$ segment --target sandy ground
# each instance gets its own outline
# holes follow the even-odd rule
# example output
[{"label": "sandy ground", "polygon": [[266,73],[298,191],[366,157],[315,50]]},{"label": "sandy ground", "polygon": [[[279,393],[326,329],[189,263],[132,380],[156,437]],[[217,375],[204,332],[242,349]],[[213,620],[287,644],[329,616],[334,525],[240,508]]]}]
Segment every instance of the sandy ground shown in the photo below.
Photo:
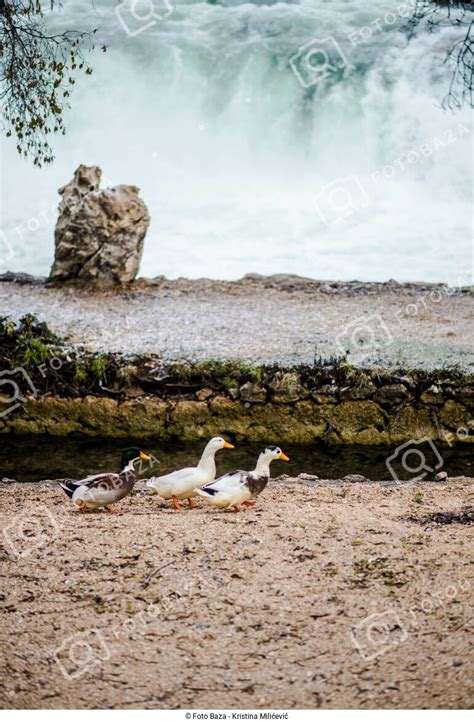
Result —
[{"label": "sandy ground", "polygon": [[[275,277],[246,277],[238,282],[195,280],[140,282],[133,290],[100,294],[72,289],[53,289],[38,285],[0,282],[0,315],[9,315],[16,319],[27,313],[34,313],[47,322],[53,331],[95,351],[160,354],[166,360],[241,359],[257,364],[267,363],[288,364],[312,363],[315,357],[326,359],[343,355],[348,347],[352,349],[349,360],[360,366],[402,367],[431,369],[455,364],[474,371],[474,299],[472,294],[458,295],[445,287],[411,284],[345,284],[313,281],[292,276]],[[366,339],[363,348],[358,347],[359,337]]]},{"label": "sandy ground", "polygon": [[77,513],[58,489],[47,485],[17,484],[0,487],[0,512],[4,529],[2,558],[3,658],[0,685],[2,706],[12,708],[336,708],[467,708],[474,704],[474,679],[472,659],[473,543],[472,524],[420,523],[419,519],[433,512],[459,511],[474,503],[474,479],[459,478],[436,484],[334,483],[294,479],[272,482],[254,508],[239,514],[206,508],[177,512],[139,488],[117,506],[121,513]]}]

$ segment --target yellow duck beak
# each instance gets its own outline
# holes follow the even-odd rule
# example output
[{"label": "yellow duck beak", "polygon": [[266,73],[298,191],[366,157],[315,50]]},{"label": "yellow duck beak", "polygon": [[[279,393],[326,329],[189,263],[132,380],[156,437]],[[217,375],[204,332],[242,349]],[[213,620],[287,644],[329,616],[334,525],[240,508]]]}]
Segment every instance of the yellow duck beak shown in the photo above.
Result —
[{"label": "yellow duck beak", "polygon": [[234,449],[235,447],[235,446],[226,441],[224,441],[224,448]]},{"label": "yellow duck beak", "polygon": [[281,452],[279,456],[280,461],[281,460],[288,461],[290,460],[288,456],[282,452]]},{"label": "yellow duck beak", "polygon": [[152,458],[151,457],[142,451],[140,451],[140,459],[144,461],[148,461]]}]

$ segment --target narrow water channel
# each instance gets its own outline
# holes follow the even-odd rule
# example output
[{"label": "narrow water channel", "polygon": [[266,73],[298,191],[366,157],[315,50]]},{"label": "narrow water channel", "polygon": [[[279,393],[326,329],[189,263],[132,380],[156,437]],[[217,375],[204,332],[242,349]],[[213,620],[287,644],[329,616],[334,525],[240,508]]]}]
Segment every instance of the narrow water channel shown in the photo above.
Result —
[{"label": "narrow water channel", "polygon": [[[65,477],[82,478],[88,474],[119,470],[122,449],[132,446],[139,446],[159,460],[161,465],[155,467],[153,473],[164,474],[183,466],[196,465],[205,443],[157,442],[143,442],[132,438],[127,440],[80,439],[4,436],[0,446],[0,480],[5,477],[27,482]],[[348,474],[361,474],[371,480],[390,479],[391,475],[386,463],[394,454],[397,447],[329,447],[319,444],[309,446],[295,445],[283,445],[283,449],[290,456],[290,463],[276,462],[272,465],[272,475],[277,476],[284,473],[295,476],[303,472],[316,475],[324,479],[339,479]],[[418,448],[423,452],[427,480],[432,479],[439,470],[445,471],[451,476],[474,476],[474,450],[463,448],[429,444]],[[217,457],[218,475],[237,468],[252,469],[263,445],[243,443],[232,450],[222,450]],[[399,479],[410,479],[413,475],[403,469],[401,453],[391,461]],[[417,464],[420,458],[419,453],[410,460]],[[147,469],[143,469],[142,476],[149,476]]]}]

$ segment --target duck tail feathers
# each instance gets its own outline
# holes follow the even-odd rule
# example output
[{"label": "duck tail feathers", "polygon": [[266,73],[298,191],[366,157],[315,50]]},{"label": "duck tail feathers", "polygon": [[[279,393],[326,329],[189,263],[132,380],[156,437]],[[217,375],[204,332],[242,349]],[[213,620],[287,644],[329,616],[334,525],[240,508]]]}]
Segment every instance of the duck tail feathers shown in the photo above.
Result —
[{"label": "duck tail feathers", "polygon": [[154,478],[151,478],[147,480],[145,484],[145,488],[152,494],[158,494],[158,490],[154,484]]},{"label": "duck tail feathers", "polygon": [[213,497],[217,492],[217,490],[212,488],[213,487],[205,487],[201,489],[195,487],[194,492],[196,493],[200,496],[208,499]]},{"label": "duck tail feathers", "polygon": [[65,480],[64,481],[59,483],[59,486],[62,488],[69,498],[71,498],[78,487],[78,485],[71,481]]}]

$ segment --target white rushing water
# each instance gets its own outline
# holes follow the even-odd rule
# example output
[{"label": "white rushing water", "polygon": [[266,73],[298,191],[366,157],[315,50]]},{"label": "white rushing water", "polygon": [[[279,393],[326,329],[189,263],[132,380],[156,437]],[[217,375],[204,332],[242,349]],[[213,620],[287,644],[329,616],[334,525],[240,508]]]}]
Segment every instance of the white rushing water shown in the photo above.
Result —
[{"label": "white rushing water", "polygon": [[[294,0],[290,2],[219,0],[212,2],[179,1],[166,19],[136,20],[125,3],[115,11],[110,1],[66,0],[64,10],[50,18],[52,27],[98,27],[98,43],[107,43],[109,52],[90,55],[94,75],[78,79],[67,118],[68,135],[53,140],[56,159],[52,166],[40,169],[17,156],[12,141],[2,141],[3,173],[0,268],[47,275],[54,254],[53,236],[59,187],[69,180],[79,163],[100,165],[107,184],[128,183],[138,185],[152,215],[140,274],[235,279],[248,272],[293,273],[324,279],[444,281],[456,285],[472,282],[471,172],[471,119],[468,107],[454,114],[439,107],[448,87],[452,68],[443,62],[446,51],[464,31],[446,26],[431,33],[421,26],[409,44],[400,29],[409,6],[383,0]],[[322,79],[320,47],[331,57]],[[154,2],[157,13],[166,14],[165,0]],[[143,13],[148,3],[144,1],[136,10]]]}]

